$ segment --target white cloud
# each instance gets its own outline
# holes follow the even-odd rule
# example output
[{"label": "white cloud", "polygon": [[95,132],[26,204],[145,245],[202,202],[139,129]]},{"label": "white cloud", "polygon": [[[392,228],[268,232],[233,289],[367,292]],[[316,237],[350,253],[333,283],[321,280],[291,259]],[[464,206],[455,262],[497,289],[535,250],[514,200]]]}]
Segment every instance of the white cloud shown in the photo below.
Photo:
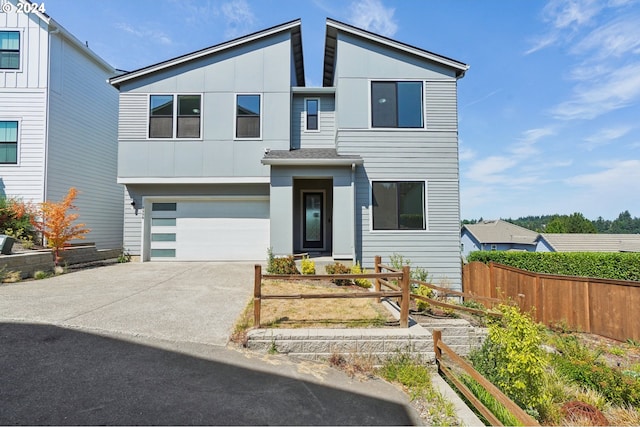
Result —
[{"label": "white cloud", "polygon": [[489,183],[497,183],[504,182],[507,176],[501,173],[515,166],[518,162],[511,158],[503,156],[491,156],[477,161],[469,168],[466,174],[467,177],[473,181],[486,184]]},{"label": "white cloud", "polygon": [[636,15],[625,15],[597,28],[572,47],[572,53],[577,54],[587,54],[594,59],[600,60],[612,56],[618,57],[630,53],[635,54],[640,53],[640,24],[639,26],[640,16]]},{"label": "white cloud", "polygon": [[594,173],[575,176],[567,179],[566,181],[569,185],[582,187],[586,187],[590,190],[598,194],[604,194],[610,192],[616,192],[633,196],[629,191],[631,183],[635,183],[640,182],[640,160],[630,159],[632,160],[621,160],[605,162],[598,164],[603,170]]},{"label": "white cloud", "polygon": [[586,141],[585,148],[590,151],[597,147],[609,144],[615,140],[620,138],[626,135],[631,131],[632,127],[628,126],[621,126],[610,128],[602,129],[598,132],[584,139]]},{"label": "white cloud", "polygon": [[358,0],[350,5],[351,16],[350,21],[356,26],[364,29],[384,36],[391,37],[396,33],[398,26],[394,18],[395,9],[385,7],[380,0]]},{"label": "white cloud", "polygon": [[583,119],[592,119],[601,115],[630,105],[640,98],[640,62],[617,68],[608,75],[590,82],[582,83],[574,87],[574,94],[572,99],[561,103],[551,109],[553,117],[560,120]]},{"label": "white cloud", "polygon": [[245,0],[233,0],[222,4],[221,9],[227,25],[225,32],[225,36],[229,38],[234,38],[248,33],[255,23],[256,19],[251,8]]},{"label": "white cloud", "polygon": [[151,41],[156,41],[164,45],[171,45],[174,43],[170,37],[160,30],[147,28],[143,26],[134,27],[129,24],[125,23],[116,23],[115,27],[139,38],[142,38]]},{"label": "white cloud", "polygon": [[561,29],[565,29],[571,27],[578,27],[589,23],[592,19],[602,8],[602,2],[598,0],[553,0],[547,4],[543,10],[543,16],[546,21],[551,23],[554,28]]}]

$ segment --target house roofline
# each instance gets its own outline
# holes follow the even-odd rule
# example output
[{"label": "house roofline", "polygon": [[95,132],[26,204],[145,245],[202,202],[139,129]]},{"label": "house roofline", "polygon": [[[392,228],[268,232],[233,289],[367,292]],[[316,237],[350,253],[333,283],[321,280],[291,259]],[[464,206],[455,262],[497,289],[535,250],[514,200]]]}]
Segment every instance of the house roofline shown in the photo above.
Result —
[{"label": "house roofline", "polygon": [[265,165],[278,166],[342,166],[363,165],[363,159],[356,159],[352,158],[346,159],[295,159],[262,159],[261,163]]},{"label": "house roofline", "polygon": [[333,86],[333,80],[337,32],[339,31],[383,45],[427,60],[432,61],[455,70],[456,74],[456,78],[463,78],[466,72],[470,67],[469,65],[451,58],[428,51],[369,31],[353,26],[327,17],[326,22],[325,51],[324,60],[323,86]]},{"label": "house roofline", "polygon": [[302,50],[301,40],[297,40],[300,36],[301,19],[297,19],[262,30],[193,52],[129,72],[109,79],[109,83],[119,89],[121,84],[133,80],[137,79],[156,72],[162,70],[183,64],[187,62],[217,53],[248,43],[252,42],[284,32],[295,30],[295,39],[292,44],[296,61],[296,76],[300,84],[304,85],[304,64]]}]

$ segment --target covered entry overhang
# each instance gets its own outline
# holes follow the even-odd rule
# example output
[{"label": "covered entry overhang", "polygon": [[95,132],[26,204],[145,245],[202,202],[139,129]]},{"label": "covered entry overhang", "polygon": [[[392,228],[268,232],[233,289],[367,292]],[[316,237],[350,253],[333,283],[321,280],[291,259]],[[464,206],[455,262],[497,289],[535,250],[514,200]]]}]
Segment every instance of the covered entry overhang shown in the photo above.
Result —
[{"label": "covered entry overhang", "polygon": [[285,255],[303,252],[331,255],[335,259],[355,259],[355,176],[356,166],[364,164],[361,156],[351,156],[339,155],[335,149],[317,149],[307,148],[295,150],[272,150],[265,154],[262,163],[271,166],[270,179],[270,241],[272,250],[275,255]]}]

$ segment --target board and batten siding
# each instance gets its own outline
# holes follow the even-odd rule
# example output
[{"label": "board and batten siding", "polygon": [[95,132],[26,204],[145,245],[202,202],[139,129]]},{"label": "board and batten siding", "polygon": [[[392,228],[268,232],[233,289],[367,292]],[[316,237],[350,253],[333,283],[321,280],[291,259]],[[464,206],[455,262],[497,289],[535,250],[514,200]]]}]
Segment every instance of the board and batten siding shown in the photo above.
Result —
[{"label": "board and batten siding", "polygon": [[72,186],[80,192],[75,203],[78,209],[79,219],[91,232],[85,236],[87,242],[95,242],[98,248],[121,248],[123,232],[123,209],[122,186],[117,183],[117,148],[118,92],[106,81],[115,72],[95,62],[58,34],[51,34],[51,44],[58,47],[51,50],[51,81],[56,83],[49,92],[49,125],[47,163],[46,198],[50,200],[61,200]]},{"label": "board and batten siding", "polygon": [[17,13],[15,8],[16,0],[9,0],[14,6],[13,13],[0,13],[0,31],[20,31],[20,70],[0,70],[0,88],[27,89],[46,88],[48,75],[48,24],[40,19],[36,14]]},{"label": "board and batten siding", "polygon": [[[335,101],[333,96],[296,95],[293,99],[292,111],[291,132],[291,146],[293,149],[306,148],[335,148]],[[319,99],[318,131],[306,131],[306,120],[305,99]]]}]

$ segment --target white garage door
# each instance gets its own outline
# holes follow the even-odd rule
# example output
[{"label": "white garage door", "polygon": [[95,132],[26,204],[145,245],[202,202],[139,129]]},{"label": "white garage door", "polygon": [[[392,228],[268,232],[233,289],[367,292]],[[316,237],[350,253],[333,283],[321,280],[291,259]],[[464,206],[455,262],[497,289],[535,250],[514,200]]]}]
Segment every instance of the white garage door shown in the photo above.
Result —
[{"label": "white garage door", "polygon": [[156,202],[151,203],[151,221],[149,241],[150,242],[150,260],[215,261],[263,260],[266,256],[266,252],[269,245],[269,202],[265,199],[247,199],[231,200],[198,201]]}]

